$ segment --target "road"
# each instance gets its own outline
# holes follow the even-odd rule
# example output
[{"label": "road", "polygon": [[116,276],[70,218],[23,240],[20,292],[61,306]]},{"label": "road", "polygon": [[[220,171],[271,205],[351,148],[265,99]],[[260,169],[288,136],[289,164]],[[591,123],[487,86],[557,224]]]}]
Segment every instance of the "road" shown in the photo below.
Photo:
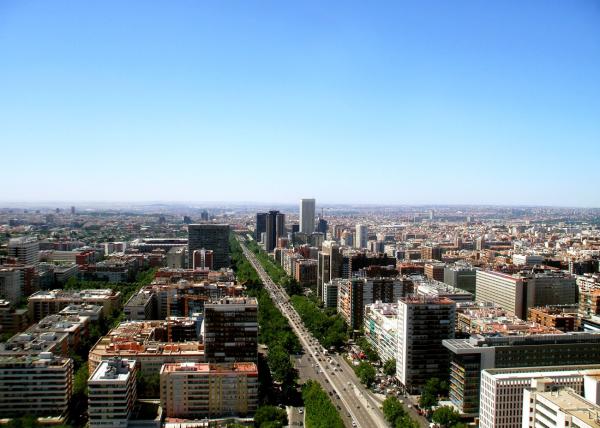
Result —
[{"label": "road", "polygon": [[245,256],[257,272],[264,286],[274,303],[285,317],[296,334],[304,350],[304,354],[299,360],[300,379],[310,378],[318,381],[331,398],[343,419],[346,426],[351,427],[353,423],[359,428],[388,428],[384,417],[375,400],[368,391],[361,385],[352,369],[342,361],[342,357],[337,355],[329,355],[305,327],[300,317],[291,304],[289,297],[283,288],[273,282],[262,266],[254,253],[247,248],[243,239],[237,237]]}]

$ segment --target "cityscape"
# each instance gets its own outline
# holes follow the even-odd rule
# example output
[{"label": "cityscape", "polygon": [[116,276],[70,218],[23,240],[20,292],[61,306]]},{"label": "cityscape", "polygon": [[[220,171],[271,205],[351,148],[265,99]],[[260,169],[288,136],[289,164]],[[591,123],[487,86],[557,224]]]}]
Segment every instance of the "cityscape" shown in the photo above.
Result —
[{"label": "cityscape", "polygon": [[118,427],[181,427],[294,426],[321,427],[536,426],[537,421],[555,426],[599,427],[600,331],[600,209],[529,207],[424,206],[398,207],[322,206],[313,198],[302,198],[295,208],[260,210],[253,206],[204,208],[162,205],[124,210],[74,206],[0,209],[0,337],[0,415],[7,426]]},{"label": "cityscape", "polygon": [[238,0],[0,0],[0,428],[600,428],[600,62],[600,1],[458,0],[298,1]]}]

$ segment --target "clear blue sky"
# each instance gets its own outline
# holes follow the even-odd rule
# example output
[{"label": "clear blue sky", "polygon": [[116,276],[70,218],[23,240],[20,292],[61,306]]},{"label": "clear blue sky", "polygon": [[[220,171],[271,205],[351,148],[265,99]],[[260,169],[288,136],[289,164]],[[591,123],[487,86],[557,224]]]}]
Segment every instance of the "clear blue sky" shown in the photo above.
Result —
[{"label": "clear blue sky", "polygon": [[0,136],[2,179],[0,201],[68,200],[131,201],[238,201],[293,202],[302,197],[316,197],[318,202],[387,203],[474,203],[600,206],[600,2],[596,0],[380,2],[348,1],[111,1],[5,0],[0,2]]}]

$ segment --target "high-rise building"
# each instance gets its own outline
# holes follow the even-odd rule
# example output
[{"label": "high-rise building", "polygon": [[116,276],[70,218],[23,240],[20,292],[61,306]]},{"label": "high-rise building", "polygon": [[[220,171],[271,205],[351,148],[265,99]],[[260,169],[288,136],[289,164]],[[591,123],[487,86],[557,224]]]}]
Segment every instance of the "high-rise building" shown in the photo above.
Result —
[{"label": "high-rise building", "polygon": [[379,301],[365,307],[364,323],[363,327],[365,338],[377,353],[380,358],[383,362],[396,358],[396,354],[398,349],[397,345],[398,307],[397,303],[383,303]]},{"label": "high-rise building", "polygon": [[224,298],[204,305],[205,361],[211,363],[240,362],[257,362],[258,312],[258,306],[256,298]]},{"label": "high-rise building", "polygon": [[128,421],[131,416],[137,395],[136,384],[136,361],[116,357],[114,359],[103,361],[98,365],[88,380],[88,400],[89,428],[127,428]]},{"label": "high-rise building", "polygon": [[515,313],[520,319],[527,319],[528,307],[562,304],[577,304],[578,288],[574,277],[560,273],[545,272],[541,273],[531,273],[510,275],[493,271],[476,271],[476,299],[480,302],[493,302],[505,309]]},{"label": "high-rise building", "polygon": [[405,297],[398,300],[398,350],[396,364],[396,376],[404,387],[409,393],[419,392],[429,378],[447,379],[449,371],[449,354],[442,344],[442,340],[454,338],[455,328],[456,303],[450,299],[442,298]]},{"label": "high-rise building", "polygon": [[258,405],[258,371],[255,363],[212,364],[206,363],[193,363],[171,363],[163,365],[160,372],[161,396],[161,406],[168,418],[182,418],[189,419],[234,417],[245,417],[253,415]]},{"label": "high-rise building", "polygon": [[193,255],[195,250],[205,249],[213,251],[213,266],[215,270],[230,266],[229,251],[229,225],[221,224],[190,224],[188,227],[188,248],[189,266],[193,266]]},{"label": "high-rise building", "polygon": [[265,242],[263,242],[265,247],[265,251],[270,252],[276,247],[278,239],[285,236],[285,215],[276,210],[272,210],[266,214],[265,221]]},{"label": "high-rise building", "polygon": [[460,339],[444,340],[442,345],[450,351],[451,370],[449,398],[461,413],[475,417],[479,411],[480,383],[482,370],[488,369],[566,365],[600,364],[600,333],[535,334],[502,336],[498,334],[491,336],[474,335],[469,339]]},{"label": "high-rise building", "polygon": [[341,255],[339,246],[333,241],[323,241],[322,249],[318,254],[317,281],[317,291],[318,297],[323,298],[323,288],[324,284],[342,276],[342,272],[343,256]]},{"label": "high-rise building", "polygon": [[37,265],[39,262],[39,241],[34,237],[19,237],[17,238],[11,238],[8,243],[8,256],[16,258],[21,263],[27,265]]},{"label": "high-rise building", "polygon": [[255,241],[260,242],[262,237],[262,233],[266,233],[266,229],[267,213],[257,213],[256,216]]},{"label": "high-rise building", "polygon": [[20,417],[27,415],[66,418],[73,387],[73,361],[69,358],[55,357],[51,352],[42,352],[34,356],[0,356],[0,417]]},{"label": "high-rise building", "polygon": [[363,324],[365,306],[378,301],[385,303],[391,303],[395,302],[404,295],[404,283],[401,279],[393,278],[380,277],[378,278],[354,278],[347,280],[339,281],[338,296],[338,311],[351,329],[360,329]]},{"label": "high-rise building", "polygon": [[321,218],[318,219],[317,228],[317,232],[321,233],[324,235],[326,235],[328,230],[328,223],[325,219]]},{"label": "high-rise building", "polygon": [[315,199],[301,199],[300,210],[300,232],[309,235],[315,231]]},{"label": "high-rise building", "polygon": [[368,235],[368,230],[366,225],[358,224],[356,226],[356,238],[354,242],[356,248],[361,249],[363,249],[367,247]]}]

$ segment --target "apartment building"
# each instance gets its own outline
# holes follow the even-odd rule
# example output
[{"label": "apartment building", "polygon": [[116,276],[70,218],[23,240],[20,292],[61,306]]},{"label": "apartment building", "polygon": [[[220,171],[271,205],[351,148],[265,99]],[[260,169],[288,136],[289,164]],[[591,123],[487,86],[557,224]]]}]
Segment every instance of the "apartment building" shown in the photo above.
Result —
[{"label": "apartment building", "polygon": [[236,298],[225,298],[205,304],[204,309],[204,336],[206,362],[214,363],[235,362],[257,362],[258,321],[258,304],[256,298],[238,297]]},{"label": "apartment building", "polygon": [[54,289],[56,290],[39,291],[31,295],[28,299],[28,308],[30,319],[36,322],[49,315],[57,313],[66,307],[73,304],[91,304],[103,306],[103,316],[108,318],[114,310],[119,308],[121,296],[120,292],[109,289],[93,289],[76,291],[70,290]]},{"label": "apartment building", "polygon": [[88,404],[89,428],[127,428],[129,419],[132,413],[136,398],[136,361],[123,359],[117,357],[100,363],[88,379]]},{"label": "apartment building", "polygon": [[363,327],[365,338],[377,353],[382,361],[385,362],[392,359],[396,359],[396,355],[398,347],[398,335],[397,331],[398,317],[398,303],[383,303],[379,301],[365,306],[364,322]]},{"label": "apartment building", "polygon": [[398,348],[396,364],[397,377],[406,390],[412,393],[420,391],[428,379],[435,377],[442,379],[447,378],[449,365],[448,351],[442,345],[443,339],[450,339],[454,337],[456,302],[446,298],[432,298],[416,296],[411,296],[398,299]]},{"label": "apartment building", "polygon": [[161,396],[161,405],[168,418],[177,418],[196,419],[201,418],[244,417],[253,415],[258,405],[258,370],[255,363],[226,363],[222,364],[192,363],[165,364],[160,370]]},{"label": "apartment building", "polygon": [[73,361],[69,358],[57,357],[49,352],[43,352],[38,355],[32,356],[0,356],[0,417],[20,417],[24,415],[30,415],[55,418],[59,421],[63,421],[67,413],[73,386]]}]

